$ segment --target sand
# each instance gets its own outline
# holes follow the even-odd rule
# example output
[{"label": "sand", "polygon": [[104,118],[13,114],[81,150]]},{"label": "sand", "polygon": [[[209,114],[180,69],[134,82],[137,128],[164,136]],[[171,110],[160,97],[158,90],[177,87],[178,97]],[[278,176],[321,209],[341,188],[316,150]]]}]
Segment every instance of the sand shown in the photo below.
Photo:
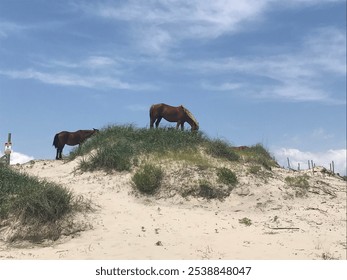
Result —
[{"label": "sand", "polygon": [[[317,168],[314,174],[310,171],[296,172],[279,168],[274,168],[271,176],[264,178],[247,173],[246,168],[241,166],[239,172],[239,184],[225,200],[221,200],[190,197],[182,198],[173,189],[172,196],[154,197],[139,195],[133,189],[131,182],[132,173],[124,172],[116,172],[109,174],[102,172],[83,173],[76,171],[78,160],[70,162],[51,160],[38,160],[14,167],[23,172],[58,183],[69,188],[77,195],[82,195],[93,202],[95,211],[80,217],[87,226],[85,230],[61,238],[56,241],[39,244],[32,244],[25,242],[11,244],[0,240],[0,259],[69,260],[125,259],[130,260],[153,259],[159,260],[218,259],[263,260],[346,259],[346,183],[338,176],[322,172],[323,168]],[[294,192],[285,182],[285,177],[302,175],[307,173],[311,187],[306,197],[296,197]],[[175,170],[166,176],[179,187],[174,177]],[[0,232],[0,238],[5,236],[3,228]]]}]

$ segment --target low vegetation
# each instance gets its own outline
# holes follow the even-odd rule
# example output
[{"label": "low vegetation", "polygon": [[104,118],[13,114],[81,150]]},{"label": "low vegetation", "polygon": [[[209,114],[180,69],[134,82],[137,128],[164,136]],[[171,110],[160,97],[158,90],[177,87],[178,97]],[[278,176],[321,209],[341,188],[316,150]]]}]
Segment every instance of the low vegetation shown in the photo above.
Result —
[{"label": "low vegetation", "polygon": [[[121,126],[113,125],[102,129],[79,148],[74,149],[71,153],[68,160],[72,160],[77,157],[81,157],[79,168],[83,171],[101,170],[107,172],[121,171],[135,172],[132,178],[133,185],[142,193],[154,195],[159,192],[170,193],[174,192],[184,197],[194,196],[209,199],[223,199],[229,195],[238,182],[236,174],[232,167],[245,163],[261,166],[268,171],[277,164],[265,148],[258,144],[243,150],[237,149],[227,142],[219,139],[211,139],[201,132],[184,131],[167,128],[152,129],[144,128],[137,128],[132,125],[125,125]],[[170,180],[165,180],[164,173],[171,177],[167,171],[173,171],[174,175],[180,177],[175,183],[170,183]],[[197,183],[193,176],[198,173],[203,177]],[[221,162],[227,167],[219,168]],[[160,189],[161,181],[166,182]]]},{"label": "low vegetation", "polygon": [[141,169],[136,172],[132,178],[132,180],[135,186],[141,193],[150,194],[154,194],[156,190],[160,187],[163,176],[163,172],[160,168],[153,165],[147,164],[141,168]]},{"label": "low vegetation", "polygon": [[1,222],[0,226],[10,226],[15,223],[17,228],[17,233],[11,237],[11,241],[15,241],[17,238],[26,239],[37,242],[46,239],[56,239],[60,236],[62,228],[59,226],[64,222],[64,218],[73,213],[90,207],[90,205],[79,198],[75,198],[71,191],[57,184],[35,178],[15,171],[5,166],[0,166],[0,216]]},{"label": "low vegetation", "polygon": [[251,219],[250,219],[246,217],[245,217],[241,219],[239,219],[239,223],[245,225],[245,226],[249,226],[253,224],[252,223]]},{"label": "low vegetation", "polygon": [[92,155],[87,159],[83,160],[80,167],[82,170],[127,171],[131,170],[135,163],[138,163],[143,155],[151,155],[161,159],[165,158],[169,159],[189,161],[197,165],[206,167],[209,165],[207,160],[201,155],[201,151],[207,155],[230,162],[240,162],[241,159],[247,162],[255,162],[260,164],[269,169],[277,164],[267,151],[259,144],[255,145],[244,151],[236,151],[233,146],[226,142],[219,139],[212,140],[201,132],[179,131],[181,130],[163,128],[157,129],[137,128],[133,125],[113,126],[108,126],[104,128],[80,147],[75,149],[70,153],[69,160],[73,160],[78,156],[84,156],[88,155],[93,151]]},{"label": "low vegetation", "polygon": [[307,196],[307,192],[308,192],[310,186],[307,175],[303,175],[301,176],[291,177],[289,176],[285,178],[285,181],[289,186],[294,188],[295,190],[295,196],[298,197],[303,197]]},{"label": "low vegetation", "polygon": [[218,182],[230,186],[228,187],[232,188],[238,183],[237,178],[235,173],[227,168],[223,167],[224,168],[218,168],[217,171]]},{"label": "low vegetation", "polygon": [[[235,149],[232,145],[219,139],[211,139],[201,132],[182,131],[174,129],[163,128],[159,129],[137,128],[132,125],[111,125],[100,130],[98,134],[89,139],[79,147],[74,148],[67,159],[72,160],[80,156],[79,170],[84,171],[90,171],[101,170],[109,173],[126,171],[133,173],[132,180],[133,186],[141,193],[148,195],[173,195],[178,194],[187,199],[191,196],[198,197],[209,200],[214,199],[224,200],[238,184],[237,175],[237,166],[246,162],[261,166],[269,170],[277,164],[266,150],[259,144],[244,150]],[[79,211],[91,210],[91,204],[80,198],[76,198],[70,190],[57,184],[23,174],[1,165],[0,170],[0,227],[10,227],[16,225],[16,233],[11,236],[10,240],[23,239],[39,242],[45,239],[55,240],[61,236],[63,229],[70,228],[66,223],[73,223],[72,217]],[[225,167],[220,167],[221,162]],[[193,176],[198,175],[198,180]]]}]

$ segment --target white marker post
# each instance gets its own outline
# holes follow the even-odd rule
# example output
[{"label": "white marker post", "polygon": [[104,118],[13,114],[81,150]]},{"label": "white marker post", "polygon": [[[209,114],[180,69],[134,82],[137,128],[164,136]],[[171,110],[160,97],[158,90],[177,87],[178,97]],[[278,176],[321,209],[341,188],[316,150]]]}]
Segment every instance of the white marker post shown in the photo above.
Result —
[{"label": "white marker post", "polygon": [[6,163],[8,165],[10,165],[10,156],[12,151],[11,134],[10,132],[8,135],[8,140],[6,144],[5,142],[5,147],[4,151]]}]

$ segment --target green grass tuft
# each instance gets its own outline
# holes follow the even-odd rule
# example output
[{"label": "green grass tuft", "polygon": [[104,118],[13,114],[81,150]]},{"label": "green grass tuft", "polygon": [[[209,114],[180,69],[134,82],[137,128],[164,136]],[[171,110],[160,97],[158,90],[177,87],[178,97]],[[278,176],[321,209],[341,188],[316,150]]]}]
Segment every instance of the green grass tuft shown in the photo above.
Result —
[{"label": "green grass tuft", "polygon": [[238,161],[240,157],[239,156],[232,148],[228,143],[218,139],[217,140],[211,141],[208,142],[207,149],[206,149],[209,154],[217,158],[221,158],[226,159],[229,161]]},{"label": "green grass tuft", "polygon": [[300,175],[302,176],[290,177],[289,176],[285,178],[285,182],[290,186],[295,188],[295,196],[298,197],[306,197],[307,195],[307,193],[310,187],[307,175]]},{"label": "green grass tuft", "polygon": [[162,179],[163,179],[163,172],[161,169],[150,164],[145,164],[141,169],[136,172],[132,178],[132,180],[135,186],[141,193],[150,194],[154,194],[159,187],[160,187]]},{"label": "green grass tuft", "polygon": [[[86,208],[76,201],[71,191],[66,188],[54,183],[32,177],[26,174],[23,174],[13,170],[9,167],[2,166],[0,169],[0,218],[5,221],[11,221],[14,223],[18,223],[17,227],[25,226],[29,226],[30,232],[19,233],[22,239],[34,239],[39,237],[39,239],[50,238],[58,238],[61,230],[57,225],[69,214]],[[45,227],[45,230],[39,230]]]},{"label": "green grass tuft", "polygon": [[218,182],[225,184],[229,186],[235,186],[238,182],[236,175],[236,174],[227,168],[223,168],[218,168],[217,171]]}]

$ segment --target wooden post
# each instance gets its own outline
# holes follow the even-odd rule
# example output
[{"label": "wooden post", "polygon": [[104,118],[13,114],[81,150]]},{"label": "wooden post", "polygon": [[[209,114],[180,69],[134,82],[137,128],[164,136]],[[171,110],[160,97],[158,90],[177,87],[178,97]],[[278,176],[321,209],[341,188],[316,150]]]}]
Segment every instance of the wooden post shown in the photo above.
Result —
[{"label": "wooden post", "polygon": [[314,174],[314,165],[313,160],[311,160],[312,174]]},{"label": "wooden post", "polygon": [[310,161],[308,159],[308,169],[312,169],[310,167]]},{"label": "wooden post", "polygon": [[300,163],[298,163],[298,171],[300,171]]},{"label": "wooden post", "polygon": [[291,169],[289,158],[287,156],[288,168]]},{"label": "wooden post", "polygon": [[332,161],[332,170],[333,174],[335,174],[334,169],[334,161]]},{"label": "wooden post", "polygon": [[5,161],[7,165],[10,165],[10,156],[12,147],[11,138],[11,133],[8,133],[8,140],[6,144],[5,145],[5,152],[4,150],[5,156]]}]

